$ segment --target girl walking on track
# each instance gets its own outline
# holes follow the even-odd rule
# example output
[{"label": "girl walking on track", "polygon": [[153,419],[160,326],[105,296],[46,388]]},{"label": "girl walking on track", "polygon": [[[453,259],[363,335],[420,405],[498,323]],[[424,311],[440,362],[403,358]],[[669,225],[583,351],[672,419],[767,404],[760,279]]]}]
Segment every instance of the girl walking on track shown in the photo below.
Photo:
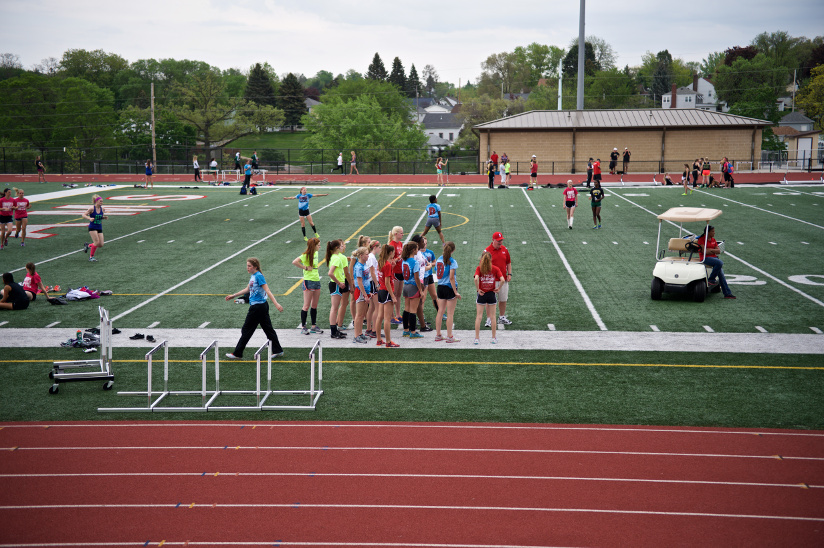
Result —
[{"label": "girl walking on track", "polygon": [[395,249],[392,245],[387,244],[382,247],[378,261],[377,278],[378,276],[378,313],[376,319],[377,346],[384,346],[384,341],[381,337],[381,326],[385,335],[385,346],[387,348],[398,348],[400,345],[391,341],[391,321],[394,308],[394,304],[395,298],[393,289],[394,273],[394,266],[393,261]]},{"label": "girl walking on track", "polygon": [[16,189],[17,195],[14,208],[14,216],[16,228],[15,238],[21,237],[21,247],[25,247],[26,230],[28,219],[28,210],[30,207],[30,201],[24,197],[24,189]]},{"label": "girl walking on track", "polygon": [[[301,333],[308,336],[311,332],[320,334],[324,332],[317,327],[317,309],[320,293],[319,260],[319,254],[318,250],[320,242],[319,238],[313,238],[308,240],[307,247],[303,254],[293,260],[292,264],[303,270],[303,280],[302,284],[303,292],[303,306],[301,312]],[[310,316],[311,320],[311,329],[306,328],[307,312]]]},{"label": "girl walking on track", "polygon": [[314,234],[314,238],[319,238],[319,235],[313,221],[309,208],[309,200],[314,196],[328,196],[328,194],[309,194],[306,187],[301,187],[299,194],[293,197],[284,197],[283,200],[298,200],[298,210],[303,236],[305,241],[308,241],[305,228],[307,218]]},{"label": "girl walking on track", "polygon": [[89,262],[97,262],[95,255],[96,251],[104,246],[104,238],[103,234],[102,221],[108,218],[105,213],[102,203],[102,198],[98,195],[93,195],[93,206],[82,215],[83,218],[89,221],[88,230],[93,243],[84,243],[84,252],[90,252]]},{"label": "girl walking on track", "polygon": [[349,174],[352,176],[353,172],[359,175],[359,172],[356,166],[357,162],[356,154],[354,150],[352,152],[351,150],[350,172]]},{"label": "girl walking on track", "polygon": [[454,313],[457,302],[461,297],[457,289],[456,272],[458,268],[458,262],[451,256],[455,249],[455,243],[450,241],[443,244],[443,255],[436,260],[436,270],[438,279],[437,288],[437,317],[435,342],[444,340],[441,334],[442,322],[445,316],[440,313],[446,309],[447,335],[445,342],[450,343],[461,342],[453,336]]},{"label": "girl walking on track", "polygon": [[329,320],[332,339],[344,339],[348,335],[337,328],[343,320],[348,303],[348,297],[350,290],[348,279],[348,261],[344,254],[345,245],[340,238],[327,243],[325,260],[329,267],[328,275],[330,279],[329,288],[331,299],[331,305]]},{"label": "girl walking on track", "polygon": [[249,294],[249,309],[241,331],[241,336],[233,352],[225,354],[228,359],[241,359],[245,348],[257,327],[261,326],[264,332],[271,343],[271,349],[273,357],[281,357],[284,353],[270,319],[267,297],[271,299],[275,307],[281,313],[284,308],[279,304],[271,292],[260,269],[260,263],[257,258],[251,257],[246,260],[247,272],[251,275],[249,283],[243,290],[225,297],[226,302],[242,295]]},{"label": "girl walking on track", "polygon": [[[497,293],[501,284],[506,280],[499,268],[492,265],[492,257],[490,253],[486,251],[481,256],[479,265],[476,269],[474,279],[477,293],[476,302],[475,337],[474,344],[478,345],[481,321],[485,307],[487,316],[494,319],[497,300]],[[497,322],[491,321],[492,337],[492,344],[497,344],[496,332],[497,328]]]},{"label": "girl walking on track", "polygon": [[144,188],[148,189],[150,184],[153,189],[153,167],[152,160],[147,160],[145,166]]},{"label": "girl walking on track", "polygon": [[577,202],[578,191],[573,186],[573,181],[568,179],[567,186],[563,191],[564,201],[564,208],[566,212],[568,227],[571,230],[574,220],[574,212]]}]

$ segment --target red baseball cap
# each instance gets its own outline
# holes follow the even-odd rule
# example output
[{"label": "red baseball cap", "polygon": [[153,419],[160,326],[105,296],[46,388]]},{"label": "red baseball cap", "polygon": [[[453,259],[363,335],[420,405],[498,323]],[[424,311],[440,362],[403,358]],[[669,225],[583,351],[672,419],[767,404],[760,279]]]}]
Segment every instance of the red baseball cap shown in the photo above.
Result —
[{"label": "red baseball cap", "polygon": [[504,239],[504,238],[501,232],[495,232],[493,235],[493,240],[499,241]]}]

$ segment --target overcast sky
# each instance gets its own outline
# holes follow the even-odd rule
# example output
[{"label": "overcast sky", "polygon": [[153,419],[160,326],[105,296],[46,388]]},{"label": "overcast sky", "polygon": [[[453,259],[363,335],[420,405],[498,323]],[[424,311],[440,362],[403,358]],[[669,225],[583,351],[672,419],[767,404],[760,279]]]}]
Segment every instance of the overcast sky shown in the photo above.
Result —
[{"label": "overcast sky", "polygon": [[[394,57],[399,56],[407,73],[413,63],[420,74],[427,63],[435,66],[442,82],[475,81],[481,72],[481,64],[490,54],[508,51],[534,42],[565,47],[578,35],[579,3],[572,0],[517,0],[512,3],[500,1],[404,2],[392,0],[317,0],[309,2],[274,0],[142,0],[137,2],[85,0],[0,0],[0,18],[3,22],[0,52],[17,53],[26,69],[49,57],[60,58],[67,49],[102,49],[132,61],[148,58],[198,59],[223,69],[234,67],[246,70],[256,62],[269,62],[279,74],[294,72],[311,76],[324,69],[337,75],[351,69],[364,73],[377,51],[389,72]],[[615,49],[618,67],[639,65],[643,53],[668,49],[674,58],[700,62],[708,53],[750,43],[758,33],[784,30],[794,37],[824,35],[824,0],[795,0],[786,3],[773,0],[695,0],[680,3],[663,0],[637,0],[625,1],[587,0],[586,34],[601,37]]]}]

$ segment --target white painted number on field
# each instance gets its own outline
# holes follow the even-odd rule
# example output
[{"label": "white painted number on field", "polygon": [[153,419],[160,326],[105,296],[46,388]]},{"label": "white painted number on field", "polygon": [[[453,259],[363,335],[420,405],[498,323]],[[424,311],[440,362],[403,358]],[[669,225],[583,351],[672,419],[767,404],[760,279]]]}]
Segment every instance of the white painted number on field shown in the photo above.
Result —
[{"label": "white painted number on field", "polygon": [[204,195],[165,195],[167,196],[151,194],[153,195],[138,195],[116,196],[107,197],[106,200],[114,200],[155,201],[180,201],[202,199],[207,197]]},{"label": "white painted number on field", "polygon": [[745,285],[755,286],[766,285],[767,282],[763,280],[759,280],[753,276],[743,275],[727,274],[725,277],[728,284]]},{"label": "white painted number on field", "polygon": [[[794,275],[789,277],[788,279],[793,282],[808,285],[820,286],[824,286],[824,275],[817,275],[812,274],[808,275]],[[816,278],[819,280],[813,280],[809,278]]]}]

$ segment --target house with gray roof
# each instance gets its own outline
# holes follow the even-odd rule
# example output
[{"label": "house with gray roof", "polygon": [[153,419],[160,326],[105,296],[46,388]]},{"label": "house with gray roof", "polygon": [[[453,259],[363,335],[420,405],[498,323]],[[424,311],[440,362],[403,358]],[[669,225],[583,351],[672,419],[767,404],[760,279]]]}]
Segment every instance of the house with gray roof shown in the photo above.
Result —
[{"label": "house with gray roof", "polygon": [[456,115],[450,112],[436,112],[434,113],[426,113],[420,123],[424,126],[424,132],[429,136],[436,136],[447,141],[450,146],[458,137],[463,125]]}]

